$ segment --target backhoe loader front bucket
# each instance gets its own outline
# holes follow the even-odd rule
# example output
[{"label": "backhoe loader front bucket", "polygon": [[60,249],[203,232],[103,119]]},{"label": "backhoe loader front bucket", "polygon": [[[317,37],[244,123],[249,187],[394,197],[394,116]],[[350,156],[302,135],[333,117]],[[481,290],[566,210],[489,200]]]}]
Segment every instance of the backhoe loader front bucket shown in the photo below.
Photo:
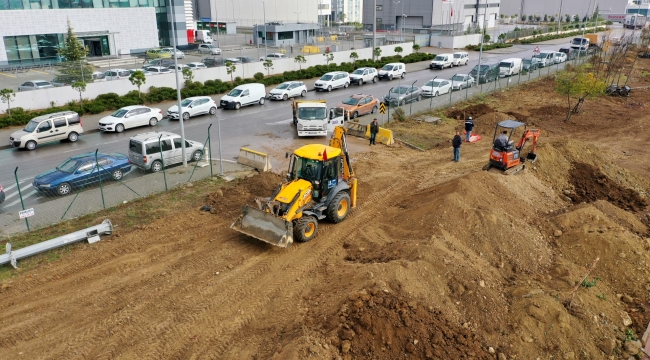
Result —
[{"label": "backhoe loader front bucket", "polygon": [[293,243],[293,228],[292,223],[267,212],[245,205],[244,205],[240,216],[231,226],[231,228],[240,232],[276,246],[287,248]]}]

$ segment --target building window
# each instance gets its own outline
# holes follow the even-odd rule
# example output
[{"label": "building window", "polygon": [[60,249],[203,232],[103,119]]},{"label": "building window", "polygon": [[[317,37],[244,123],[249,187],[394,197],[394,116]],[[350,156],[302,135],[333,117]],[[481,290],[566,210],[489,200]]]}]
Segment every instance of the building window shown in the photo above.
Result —
[{"label": "building window", "polygon": [[382,11],[383,9],[383,5],[377,5],[376,7],[376,11]]},{"label": "building window", "polygon": [[293,39],[293,31],[286,31],[284,32],[279,32],[278,35],[278,40],[286,40]]}]

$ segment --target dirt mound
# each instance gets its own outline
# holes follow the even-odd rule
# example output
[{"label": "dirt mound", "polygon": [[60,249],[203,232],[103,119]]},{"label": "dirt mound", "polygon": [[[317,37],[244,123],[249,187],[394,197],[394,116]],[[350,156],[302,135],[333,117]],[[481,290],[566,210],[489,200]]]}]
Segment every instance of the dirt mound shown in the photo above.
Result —
[{"label": "dirt mound", "polygon": [[499,112],[491,112],[475,118],[475,125],[480,128],[485,137],[491,140],[493,135],[494,129],[497,123],[508,119],[512,119],[512,116]]},{"label": "dirt mound", "polygon": [[242,205],[247,204],[252,205],[256,197],[267,197],[271,196],[274,190],[282,183],[283,179],[280,175],[270,172],[263,172],[256,175],[235,181],[232,185],[212,193],[206,196],[207,205],[212,207],[210,211],[213,214],[218,214],[227,217],[235,218],[239,214]]},{"label": "dirt mound", "polygon": [[475,105],[471,105],[465,108],[459,109],[453,109],[447,112],[446,117],[459,120],[463,120],[470,116],[474,118],[489,113],[494,112],[494,109],[487,105],[483,104],[477,104]]},{"label": "dirt mound", "polygon": [[529,121],[529,116],[524,114],[512,111],[509,111],[505,113],[509,115],[511,119],[517,120],[522,122],[526,122]]},{"label": "dirt mound", "polygon": [[530,110],[531,117],[534,117],[542,119],[550,119],[548,118],[556,119],[566,117],[567,112],[567,108],[562,107],[557,105],[548,105],[540,107],[531,109]]},{"label": "dirt mound", "polygon": [[624,188],[610,179],[597,168],[595,166],[585,163],[577,162],[572,164],[573,167],[569,174],[569,181],[574,188],[574,192],[567,192],[566,194],[574,203],[591,202],[598,200],[606,200],[623,209],[636,212],[644,210],[648,206],[648,202],[644,199],[640,197],[638,193],[633,190]]},{"label": "dirt mound", "polygon": [[417,301],[401,294],[395,294],[374,289],[350,295],[348,301],[344,303],[339,314],[341,321],[338,333],[339,345],[345,359],[393,359],[404,358],[427,359],[492,359],[495,357],[489,354],[486,347],[482,346],[480,338],[467,328],[446,320],[444,315],[439,311],[424,307]]}]

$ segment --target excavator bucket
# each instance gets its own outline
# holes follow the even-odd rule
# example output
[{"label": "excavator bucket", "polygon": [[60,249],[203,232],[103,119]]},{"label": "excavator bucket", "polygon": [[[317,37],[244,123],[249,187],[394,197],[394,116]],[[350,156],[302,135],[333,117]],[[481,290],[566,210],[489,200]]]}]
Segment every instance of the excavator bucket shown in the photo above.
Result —
[{"label": "excavator bucket", "polygon": [[240,232],[276,246],[287,248],[293,243],[293,228],[292,223],[267,212],[253,208],[244,204],[240,217],[231,225],[231,228]]},{"label": "excavator bucket", "polygon": [[529,152],[527,155],[526,160],[527,162],[534,163],[537,159],[537,154],[535,153]]}]

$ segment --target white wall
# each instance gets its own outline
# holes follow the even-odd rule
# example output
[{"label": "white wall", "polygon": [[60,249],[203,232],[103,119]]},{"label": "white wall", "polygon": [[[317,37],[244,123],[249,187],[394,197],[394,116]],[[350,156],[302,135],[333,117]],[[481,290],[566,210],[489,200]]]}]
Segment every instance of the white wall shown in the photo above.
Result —
[{"label": "white wall", "polygon": [[276,21],[280,21],[286,23],[294,23],[298,21],[306,23],[317,23],[317,1],[291,0],[265,0],[265,7],[261,0],[210,0],[210,14],[212,21],[232,21],[236,22],[238,26],[252,26],[256,24],[263,24],[265,17],[267,22]]},{"label": "white wall", "polygon": [[[15,101],[11,103],[11,107],[21,107],[27,110],[50,108],[52,100],[58,106],[63,105],[72,100],[77,101],[80,95],[70,87],[58,87],[56,88],[46,89],[16,93]],[[93,99],[99,95],[112,92],[122,95],[137,89],[127,78],[119,80],[98,82],[87,84],[87,88],[83,95],[83,99]],[[225,66],[195,71],[194,81],[216,80],[229,81],[231,76],[227,74]],[[174,74],[167,74],[163,75],[148,76],[146,83],[141,87],[141,91],[146,94],[151,86],[160,87],[170,87],[175,88]],[[252,78],[254,74],[258,72],[267,73],[261,62],[239,64],[234,75],[244,78]],[[294,71],[299,70],[299,64],[295,62],[293,58],[272,61],[274,65],[270,75],[281,74],[286,71]],[[389,56],[396,55],[394,48],[400,45],[403,49],[402,56],[412,54],[412,43],[386,45],[382,47],[382,56]],[[306,55],[307,63],[301,65],[304,68],[317,65],[326,65],[325,59],[322,54]],[[351,62],[349,56],[352,51],[333,52],[334,56],[333,63]],[[359,59],[372,59],[372,48],[363,48],[354,50],[359,55]],[[2,112],[6,111],[6,107],[2,107]]]},{"label": "white wall", "polygon": [[[139,7],[137,8],[56,9],[28,10],[20,10],[0,11],[0,36],[15,36],[45,34],[65,34],[67,30],[67,22],[69,21],[75,33],[102,31],[114,32],[115,45],[114,49],[119,53],[123,50],[144,49],[158,46],[158,34],[154,7]],[[4,41],[0,41],[0,62],[7,61],[6,51]]]},{"label": "white wall", "polygon": [[462,49],[469,45],[475,45],[480,43],[480,34],[468,34],[470,35],[454,36],[447,36],[431,35],[430,46],[438,48],[440,42],[442,48],[455,49]]}]

